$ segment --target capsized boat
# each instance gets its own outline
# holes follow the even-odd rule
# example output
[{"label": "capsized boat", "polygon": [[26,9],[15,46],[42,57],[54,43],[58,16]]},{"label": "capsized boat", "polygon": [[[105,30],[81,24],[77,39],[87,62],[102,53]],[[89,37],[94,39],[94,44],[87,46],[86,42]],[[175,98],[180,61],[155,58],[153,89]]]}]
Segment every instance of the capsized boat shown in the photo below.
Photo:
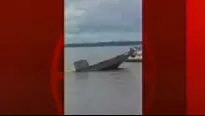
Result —
[{"label": "capsized boat", "polygon": [[116,69],[126,60],[127,60],[129,56],[133,55],[133,54],[135,50],[132,48],[130,48],[129,52],[124,53],[115,57],[109,59],[98,63],[90,66],[88,62],[86,61],[88,60],[81,60],[74,62],[75,71],[78,72],[93,71],[107,70],[111,70]]}]

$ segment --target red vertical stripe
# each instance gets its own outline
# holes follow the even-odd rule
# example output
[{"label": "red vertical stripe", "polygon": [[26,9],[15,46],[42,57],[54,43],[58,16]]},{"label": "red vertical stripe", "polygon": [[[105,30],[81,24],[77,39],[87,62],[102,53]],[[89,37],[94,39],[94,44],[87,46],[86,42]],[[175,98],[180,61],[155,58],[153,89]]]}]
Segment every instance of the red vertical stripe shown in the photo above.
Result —
[{"label": "red vertical stripe", "polygon": [[187,114],[205,114],[205,0],[187,0],[187,50],[187,87],[186,85],[187,91]]},{"label": "red vertical stripe", "polygon": [[186,110],[185,85],[186,87],[185,74],[185,39],[185,0],[143,0],[143,62],[143,114],[185,114]]},{"label": "red vertical stripe", "polygon": [[[1,0],[0,3],[0,70],[0,114],[17,114],[21,115],[28,114],[50,114],[54,115],[58,113],[58,106],[54,100],[50,84],[51,79],[50,76],[51,61],[56,44],[56,42],[60,35],[63,31],[63,0]],[[62,91],[62,87],[61,89],[57,91]]]}]

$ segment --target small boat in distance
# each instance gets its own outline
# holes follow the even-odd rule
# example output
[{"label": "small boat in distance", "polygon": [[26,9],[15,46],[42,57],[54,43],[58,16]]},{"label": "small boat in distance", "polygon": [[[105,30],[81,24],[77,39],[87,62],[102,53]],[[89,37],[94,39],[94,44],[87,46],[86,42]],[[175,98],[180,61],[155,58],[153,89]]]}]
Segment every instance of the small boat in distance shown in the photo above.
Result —
[{"label": "small boat in distance", "polygon": [[142,60],[142,51],[141,47],[135,47],[134,49],[134,53],[130,56],[128,58],[125,62],[141,62]]},{"label": "small boat in distance", "polygon": [[131,56],[129,57],[128,58],[125,62],[142,62],[142,55],[139,56],[137,55],[134,57]]},{"label": "small boat in distance", "polygon": [[135,50],[132,48],[130,48],[129,52],[127,52],[123,54],[117,56],[113,58],[103,61],[93,65],[89,66],[88,62],[85,60],[81,60],[74,62],[75,70],[77,72],[95,71],[108,70],[110,70],[117,69],[119,66],[120,65],[126,60],[127,60],[129,56],[133,55],[133,54]]}]

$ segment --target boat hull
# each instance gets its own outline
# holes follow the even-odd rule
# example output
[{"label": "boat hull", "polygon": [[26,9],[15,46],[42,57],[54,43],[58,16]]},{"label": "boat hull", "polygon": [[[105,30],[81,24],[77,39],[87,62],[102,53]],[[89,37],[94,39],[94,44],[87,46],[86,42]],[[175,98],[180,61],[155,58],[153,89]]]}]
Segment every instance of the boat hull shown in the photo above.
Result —
[{"label": "boat hull", "polygon": [[79,64],[75,62],[74,64],[76,68],[76,72],[94,71],[109,70],[117,69],[122,63],[128,59],[128,57],[132,55],[134,51],[130,50],[130,51],[123,54],[117,56],[113,58],[106,60],[90,66],[88,64],[85,60],[77,61],[80,62]]}]

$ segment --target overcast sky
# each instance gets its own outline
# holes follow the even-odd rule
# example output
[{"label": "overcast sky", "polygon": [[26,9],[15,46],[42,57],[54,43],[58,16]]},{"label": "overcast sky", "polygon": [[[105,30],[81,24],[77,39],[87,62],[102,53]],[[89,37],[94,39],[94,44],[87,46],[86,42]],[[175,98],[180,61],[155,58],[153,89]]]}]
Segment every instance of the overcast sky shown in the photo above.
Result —
[{"label": "overcast sky", "polygon": [[141,11],[142,7],[141,2],[141,0],[65,0],[65,39],[66,39],[65,43],[75,43],[94,42],[117,41],[133,41],[142,40],[141,37],[141,17],[142,19]]}]

